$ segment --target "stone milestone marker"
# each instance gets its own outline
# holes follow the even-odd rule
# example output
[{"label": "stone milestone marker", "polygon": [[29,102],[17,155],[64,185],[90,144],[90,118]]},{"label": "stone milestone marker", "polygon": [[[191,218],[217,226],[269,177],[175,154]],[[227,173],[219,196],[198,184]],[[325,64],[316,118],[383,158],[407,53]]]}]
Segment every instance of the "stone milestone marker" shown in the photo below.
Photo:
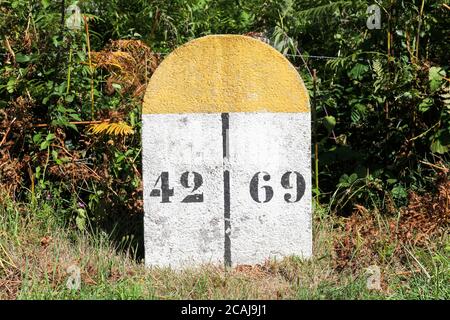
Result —
[{"label": "stone milestone marker", "polygon": [[145,253],[146,266],[181,268],[208,263],[231,265],[263,263],[267,259],[296,255],[306,258],[312,255],[311,206],[310,111],[307,91],[297,71],[281,54],[267,44],[249,37],[234,35],[215,35],[196,39],[178,48],[163,61],[150,80],[143,104],[143,154]]}]

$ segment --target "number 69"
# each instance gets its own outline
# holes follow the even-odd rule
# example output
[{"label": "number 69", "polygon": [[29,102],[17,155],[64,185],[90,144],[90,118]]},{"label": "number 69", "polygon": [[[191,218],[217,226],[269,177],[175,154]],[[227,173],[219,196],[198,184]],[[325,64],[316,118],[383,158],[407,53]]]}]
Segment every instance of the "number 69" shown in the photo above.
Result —
[{"label": "number 69", "polygon": [[[272,187],[267,185],[260,186],[260,175],[262,175],[262,179],[267,182],[271,179],[270,173],[264,172],[257,172],[251,179],[249,188],[251,197],[255,202],[260,203],[266,203],[270,201],[274,196],[274,192]],[[296,198],[292,199],[293,195],[289,193],[284,194],[284,200],[288,203],[294,203],[300,201],[303,196],[305,192],[305,186],[306,186],[304,178],[299,172],[293,171],[288,171],[282,175],[280,183],[284,189],[294,189],[294,187],[291,181],[291,174],[295,175],[296,179],[295,185],[295,197]],[[263,201],[261,200],[260,195],[260,190],[264,190],[265,196]]]}]

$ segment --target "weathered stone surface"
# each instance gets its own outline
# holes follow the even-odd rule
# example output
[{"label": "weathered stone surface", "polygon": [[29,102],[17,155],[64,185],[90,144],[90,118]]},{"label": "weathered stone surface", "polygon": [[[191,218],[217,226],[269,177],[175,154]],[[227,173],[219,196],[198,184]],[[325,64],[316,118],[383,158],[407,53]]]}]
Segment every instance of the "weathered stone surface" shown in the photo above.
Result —
[{"label": "weathered stone surface", "polygon": [[310,118],[308,94],[296,70],[282,55],[266,44],[246,36],[220,35],[197,39],[179,48],[166,58],[151,79],[144,102],[143,115],[143,158],[146,264],[150,266],[168,266],[179,268],[207,263],[224,263],[228,265],[261,263],[270,258],[280,258],[290,255],[309,257],[312,253],[311,225]]},{"label": "weathered stone surface", "polygon": [[269,45],[250,37],[234,35],[214,35],[196,39],[178,48],[167,57],[157,69],[153,75],[146,92],[143,107],[143,114],[191,113],[254,112],[309,112],[308,94],[298,73],[285,57]]}]

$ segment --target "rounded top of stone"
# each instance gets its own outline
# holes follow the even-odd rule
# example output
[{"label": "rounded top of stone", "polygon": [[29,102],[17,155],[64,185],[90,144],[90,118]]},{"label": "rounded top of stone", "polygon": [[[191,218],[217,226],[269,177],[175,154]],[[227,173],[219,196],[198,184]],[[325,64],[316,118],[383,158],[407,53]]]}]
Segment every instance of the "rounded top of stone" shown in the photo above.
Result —
[{"label": "rounded top of stone", "polygon": [[143,114],[198,113],[255,112],[310,112],[308,92],[298,72],[288,60],[280,53],[269,45],[259,40],[247,36],[237,35],[210,35],[193,40],[179,47],[166,57],[150,79],[145,96],[143,106]]}]

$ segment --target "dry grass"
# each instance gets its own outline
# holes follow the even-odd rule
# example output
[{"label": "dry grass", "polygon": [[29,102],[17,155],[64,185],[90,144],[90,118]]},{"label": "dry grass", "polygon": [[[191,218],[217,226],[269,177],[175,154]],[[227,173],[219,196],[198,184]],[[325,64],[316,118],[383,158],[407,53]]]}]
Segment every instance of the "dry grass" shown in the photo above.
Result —
[{"label": "dry grass", "polygon": [[356,269],[362,266],[368,266],[377,260],[385,263],[394,261],[399,266],[409,255],[410,248],[423,248],[434,250],[448,237],[448,229],[450,221],[450,181],[446,176],[442,176],[437,182],[437,193],[420,195],[411,192],[409,196],[409,205],[401,209],[399,214],[385,217],[376,212],[370,212],[362,206],[357,206],[357,210],[350,218],[342,219],[344,223],[337,234],[334,246],[337,257],[335,264],[337,269]]},{"label": "dry grass", "polygon": [[[229,270],[220,267],[209,265],[177,272],[164,268],[148,269],[125,253],[115,250],[105,234],[83,234],[75,230],[59,227],[54,210],[50,205],[27,205],[14,203],[3,198],[0,208],[0,299],[324,299],[436,298],[449,298],[449,280],[448,241],[441,244],[441,249],[429,252],[411,251],[420,264],[412,260],[403,264],[394,256],[382,261],[375,256],[351,267],[336,268],[335,244],[338,238],[339,225],[345,225],[341,219],[324,218],[316,220],[314,226],[314,258],[305,261],[295,257],[290,257],[278,262],[270,261],[257,266],[241,265]],[[382,291],[371,291],[366,288],[366,263],[379,265],[382,272]],[[66,268],[76,264],[81,270],[81,290],[70,290],[65,287],[69,275]]]}]

